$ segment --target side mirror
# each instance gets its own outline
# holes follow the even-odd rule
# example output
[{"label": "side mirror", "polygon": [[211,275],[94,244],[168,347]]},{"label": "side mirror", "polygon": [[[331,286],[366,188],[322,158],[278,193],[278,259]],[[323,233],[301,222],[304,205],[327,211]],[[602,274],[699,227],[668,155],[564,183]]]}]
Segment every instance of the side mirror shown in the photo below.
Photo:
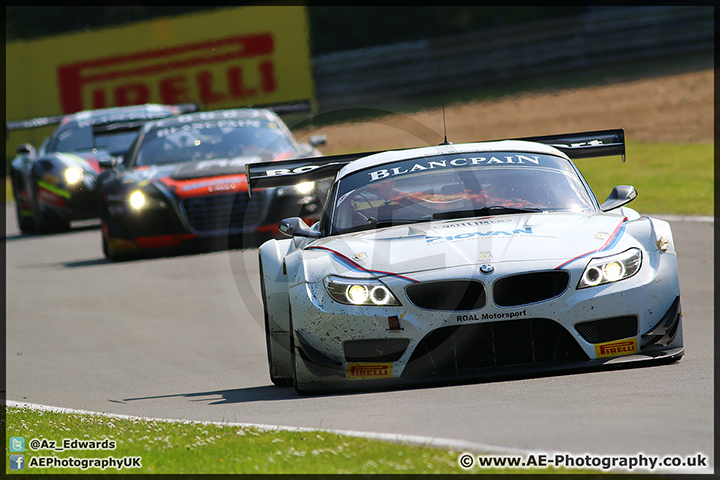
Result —
[{"label": "side mirror", "polygon": [[314,135],[309,137],[309,144],[313,147],[323,146],[326,145],[327,139],[326,135]]},{"label": "side mirror", "polygon": [[299,217],[293,217],[282,220],[279,225],[280,232],[287,236],[291,237],[296,236],[300,237],[317,238],[321,236],[320,232],[313,230]]},{"label": "side mirror", "polygon": [[602,211],[609,211],[627,204],[636,198],[637,192],[633,186],[622,185],[614,187],[612,191],[603,204],[599,205]]},{"label": "side mirror", "polygon": [[100,167],[104,169],[110,169],[114,168],[117,162],[115,157],[111,157],[109,158],[103,158],[98,161]]},{"label": "side mirror", "polygon": [[36,153],[35,149],[34,148],[31,144],[26,143],[18,146],[16,150],[16,153],[20,155],[28,155],[32,157],[34,157]]}]

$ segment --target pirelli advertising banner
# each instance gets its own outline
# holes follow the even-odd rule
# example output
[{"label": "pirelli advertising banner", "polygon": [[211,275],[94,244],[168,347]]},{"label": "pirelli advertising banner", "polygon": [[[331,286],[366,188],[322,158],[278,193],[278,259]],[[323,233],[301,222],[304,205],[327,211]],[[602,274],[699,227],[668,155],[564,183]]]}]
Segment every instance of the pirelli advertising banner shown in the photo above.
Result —
[{"label": "pirelli advertising banner", "polygon": [[[12,120],[59,115],[89,109],[147,103],[173,104],[195,102],[207,110],[310,100],[315,105],[305,6],[253,6],[225,8],[205,13],[165,18],[92,32],[72,34],[6,45],[6,120]],[[6,139],[6,154],[12,159],[18,144],[27,142],[37,147],[55,127],[48,126],[30,130],[12,131]]]}]

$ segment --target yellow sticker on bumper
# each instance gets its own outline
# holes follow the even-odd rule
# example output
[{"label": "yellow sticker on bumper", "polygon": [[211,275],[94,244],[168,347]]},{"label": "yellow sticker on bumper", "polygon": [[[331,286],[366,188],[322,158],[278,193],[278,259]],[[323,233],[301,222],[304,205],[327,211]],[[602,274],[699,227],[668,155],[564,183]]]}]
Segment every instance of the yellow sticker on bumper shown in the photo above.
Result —
[{"label": "yellow sticker on bumper", "polygon": [[637,338],[627,338],[629,339],[618,340],[597,344],[594,345],[597,358],[625,355],[637,353],[638,349]]},{"label": "yellow sticker on bumper", "polygon": [[347,378],[351,380],[385,378],[389,378],[393,377],[393,363],[347,363]]}]

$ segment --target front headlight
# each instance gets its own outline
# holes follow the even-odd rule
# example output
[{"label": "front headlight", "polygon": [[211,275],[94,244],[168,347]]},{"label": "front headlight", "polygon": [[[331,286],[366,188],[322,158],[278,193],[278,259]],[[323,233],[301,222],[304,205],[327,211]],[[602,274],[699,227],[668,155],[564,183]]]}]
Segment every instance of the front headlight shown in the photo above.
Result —
[{"label": "front headlight", "polygon": [[79,168],[72,167],[65,170],[64,175],[66,181],[68,185],[73,185],[81,181],[83,177],[83,170]]},{"label": "front headlight", "polygon": [[315,182],[301,182],[303,183],[296,184],[294,187],[297,193],[298,193],[302,195],[306,195],[310,193],[314,190],[315,186]]},{"label": "front headlight", "polygon": [[315,188],[315,182],[302,182],[295,185],[279,187],[278,186],[277,193],[278,196],[282,196],[292,194],[303,195],[307,195],[313,192]]},{"label": "front headlight", "polygon": [[136,210],[140,209],[145,205],[146,201],[145,195],[140,191],[135,191],[129,195],[129,202],[132,208]]},{"label": "front headlight", "polygon": [[602,258],[594,258],[588,263],[578,284],[577,289],[592,287],[615,282],[628,278],[634,275],[639,271],[642,261],[642,251],[636,248],[631,248],[619,254]]},{"label": "front headlight", "polygon": [[335,277],[327,277],[325,280],[326,289],[332,298],[340,303],[351,305],[380,306],[394,306],[401,305],[398,300],[387,287],[378,280],[368,279],[347,279]]}]

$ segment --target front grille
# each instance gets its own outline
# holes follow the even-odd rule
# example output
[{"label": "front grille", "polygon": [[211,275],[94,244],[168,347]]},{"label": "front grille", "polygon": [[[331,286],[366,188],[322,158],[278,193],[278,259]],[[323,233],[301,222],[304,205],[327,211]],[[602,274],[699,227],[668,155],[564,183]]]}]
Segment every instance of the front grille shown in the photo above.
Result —
[{"label": "front grille", "polygon": [[429,374],[455,372],[476,369],[522,365],[552,364],[589,359],[585,353],[568,331],[556,322],[548,319],[525,319],[518,320],[442,327],[431,332],[423,338],[414,351],[402,375],[404,377],[423,376]]},{"label": "front grille", "polygon": [[409,344],[409,339],[365,339],[359,340],[347,341],[343,343],[345,358],[347,362],[394,362],[400,359]]},{"label": "front grille", "polygon": [[569,280],[569,274],[564,271],[546,271],[520,274],[502,278],[496,281],[493,286],[493,299],[496,305],[505,307],[525,305],[551,299],[560,295],[566,290]]},{"label": "front grille", "polygon": [[434,310],[453,311],[475,310],[484,307],[486,302],[485,286],[478,281],[466,280],[451,280],[447,281],[425,282],[406,286],[406,294],[409,300],[418,308]]},{"label": "front grille", "polygon": [[189,224],[194,231],[202,233],[220,231],[237,230],[247,226],[257,225],[261,219],[263,200],[262,191],[257,191],[250,198],[247,194],[213,195],[183,199],[182,203]]},{"label": "front grille", "polygon": [[589,343],[601,343],[637,336],[638,321],[636,316],[623,316],[621,317],[616,317],[590,321],[575,324],[576,329],[583,339]]}]

